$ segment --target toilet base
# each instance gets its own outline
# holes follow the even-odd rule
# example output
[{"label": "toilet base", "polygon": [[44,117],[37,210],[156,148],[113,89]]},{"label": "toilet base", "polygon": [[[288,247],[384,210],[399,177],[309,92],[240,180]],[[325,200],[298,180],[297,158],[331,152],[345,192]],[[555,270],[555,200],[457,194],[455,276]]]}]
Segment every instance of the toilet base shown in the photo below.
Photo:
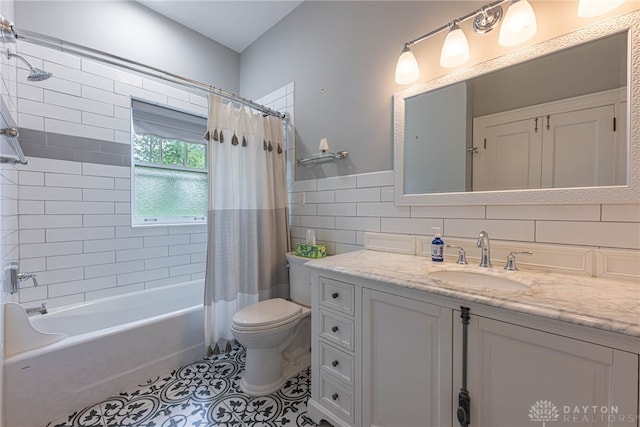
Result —
[{"label": "toilet base", "polygon": [[293,332],[282,346],[274,348],[251,348],[246,346],[245,372],[239,383],[242,390],[249,395],[258,396],[268,395],[280,389],[287,380],[310,366],[311,358],[310,315],[301,319]]},{"label": "toilet base", "polygon": [[282,377],[270,384],[257,386],[251,384],[247,382],[245,377],[243,376],[239,382],[240,389],[246,394],[252,396],[262,396],[271,394],[282,388],[282,387],[286,381],[286,378]]},{"label": "toilet base", "polygon": [[[239,382],[239,386],[244,393],[254,396],[262,396],[271,394],[281,389],[288,379],[296,375],[310,366],[311,358],[311,352],[300,355],[294,360],[289,361],[282,356],[282,352],[278,351],[274,352],[269,349],[247,349],[245,368],[245,372]],[[256,366],[261,369],[251,371],[251,366]],[[251,363],[255,359],[260,360],[259,364]]]},{"label": "toilet base", "polygon": [[309,367],[311,363],[311,352],[301,357],[294,362],[285,364],[283,368],[283,375],[286,380],[295,376],[301,372]]}]

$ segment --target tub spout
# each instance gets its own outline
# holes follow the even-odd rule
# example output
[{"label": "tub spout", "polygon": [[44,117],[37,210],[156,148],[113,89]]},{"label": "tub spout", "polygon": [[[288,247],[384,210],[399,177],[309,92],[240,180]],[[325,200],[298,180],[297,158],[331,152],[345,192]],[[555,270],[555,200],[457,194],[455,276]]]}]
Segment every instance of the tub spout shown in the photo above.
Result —
[{"label": "tub spout", "polygon": [[28,315],[35,313],[39,313],[43,315],[48,313],[47,306],[46,308],[46,303],[42,303],[40,307],[27,308],[26,310],[25,310]]}]

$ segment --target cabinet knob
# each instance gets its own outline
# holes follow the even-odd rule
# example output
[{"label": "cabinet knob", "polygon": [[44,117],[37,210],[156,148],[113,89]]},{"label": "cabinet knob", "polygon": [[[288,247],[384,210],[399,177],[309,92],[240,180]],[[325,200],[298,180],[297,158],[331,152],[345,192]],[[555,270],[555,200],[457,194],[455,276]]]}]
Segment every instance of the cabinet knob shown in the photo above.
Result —
[{"label": "cabinet knob", "polygon": [[333,299],[337,299],[339,297],[339,293],[337,292],[333,292],[335,293],[331,293],[333,294],[331,295]]},{"label": "cabinet knob", "polygon": [[333,393],[335,394],[332,394],[331,398],[335,401],[336,401],[340,398],[339,397],[338,393]]},{"label": "cabinet knob", "polygon": [[339,329],[338,326],[333,326],[331,329],[331,331],[335,333],[338,332]]},{"label": "cabinet knob", "polygon": [[337,367],[339,365],[339,361],[338,360],[334,360],[333,362],[332,360],[332,365],[333,367]]}]

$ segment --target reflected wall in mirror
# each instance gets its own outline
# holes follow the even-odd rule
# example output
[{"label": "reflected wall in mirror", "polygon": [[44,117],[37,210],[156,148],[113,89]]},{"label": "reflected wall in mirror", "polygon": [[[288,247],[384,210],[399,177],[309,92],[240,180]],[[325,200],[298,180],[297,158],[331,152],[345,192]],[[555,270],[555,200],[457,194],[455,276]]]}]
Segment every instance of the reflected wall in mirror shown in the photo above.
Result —
[{"label": "reflected wall in mirror", "polygon": [[397,93],[394,100],[394,158],[396,205],[424,204],[539,203],[555,203],[603,200],[629,200],[629,196],[640,194],[638,158],[638,129],[628,126],[629,118],[637,114],[632,105],[637,102],[633,95],[638,93],[638,24],[640,12],[633,12],[466,69]]}]

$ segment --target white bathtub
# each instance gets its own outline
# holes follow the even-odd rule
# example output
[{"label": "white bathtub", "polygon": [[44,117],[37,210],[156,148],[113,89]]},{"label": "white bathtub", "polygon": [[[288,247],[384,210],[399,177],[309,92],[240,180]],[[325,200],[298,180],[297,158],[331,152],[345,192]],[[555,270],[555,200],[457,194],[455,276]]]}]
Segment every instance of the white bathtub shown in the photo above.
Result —
[{"label": "white bathtub", "polygon": [[191,282],[111,297],[70,306],[53,309],[48,314],[29,317],[30,325],[24,320],[24,312],[16,306],[5,305],[4,414],[6,427],[37,427],[107,398],[166,372],[204,357],[203,280]]}]

